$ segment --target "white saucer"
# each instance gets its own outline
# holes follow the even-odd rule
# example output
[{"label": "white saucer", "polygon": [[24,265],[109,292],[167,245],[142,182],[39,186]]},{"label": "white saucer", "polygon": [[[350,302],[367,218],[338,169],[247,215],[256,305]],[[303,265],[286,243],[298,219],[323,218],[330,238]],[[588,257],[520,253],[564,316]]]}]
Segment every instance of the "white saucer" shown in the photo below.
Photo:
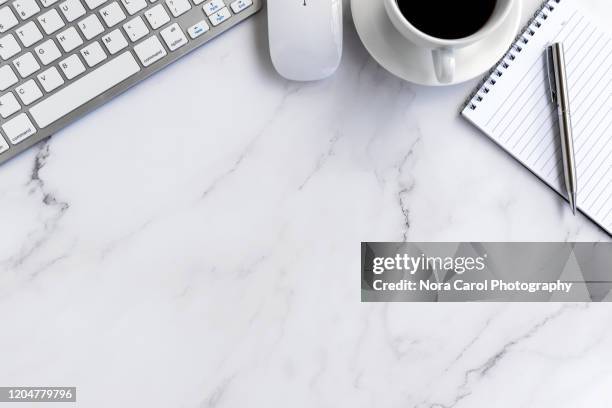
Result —
[{"label": "white saucer", "polygon": [[498,28],[496,33],[477,43],[457,51],[457,69],[454,82],[450,84],[440,84],[435,75],[431,51],[420,48],[403,37],[395,28],[389,19],[382,0],[351,0],[351,6],[353,18],[359,37],[368,51],[379,64],[393,74],[407,81],[418,84],[432,86],[439,86],[457,84],[474,78],[481,75],[491,69],[503,56],[517,36],[521,21],[521,1],[515,1],[511,14],[507,22]]}]

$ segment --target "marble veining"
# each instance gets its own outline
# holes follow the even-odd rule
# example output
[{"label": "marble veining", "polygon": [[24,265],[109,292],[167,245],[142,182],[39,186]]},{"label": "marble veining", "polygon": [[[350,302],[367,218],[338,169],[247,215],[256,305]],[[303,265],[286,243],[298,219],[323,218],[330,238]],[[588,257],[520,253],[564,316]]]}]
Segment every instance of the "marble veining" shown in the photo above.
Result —
[{"label": "marble veining", "polygon": [[[124,95],[0,168],[0,318],[3,334],[0,338],[0,385],[77,385],[79,406],[88,407],[340,407],[611,407],[612,309],[606,305],[550,304],[360,304],[358,280],[360,241],[439,241],[572,240],[607,241],[611,238],[583,216],[575,217],[558,197],[458,115],[459,108],[477,81],[438,90],[406,84],[377,66],[359,42],[346,4],[345,52],[339,72],[330,80],[309,84],[288,83],[275,75],[267,53],[266,14],[262,13],[156,75]],[[612,11],[607,0],[588,0],[583,4],[604,20]],[[525,0],[525,19],[537,6],[538,1]]]}]

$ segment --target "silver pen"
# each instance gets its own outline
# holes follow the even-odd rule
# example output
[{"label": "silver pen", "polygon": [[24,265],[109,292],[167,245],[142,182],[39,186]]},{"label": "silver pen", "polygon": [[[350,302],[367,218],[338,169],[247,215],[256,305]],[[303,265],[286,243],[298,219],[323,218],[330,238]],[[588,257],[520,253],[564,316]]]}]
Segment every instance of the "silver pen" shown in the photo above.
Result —
[{"label": "silver pen", "polygon": [[558,114],[565,182],[569,203],[574,214],[576,214],[577,200],[577,192],[578,188],[575,156],[574,152],[573,137],[569,96],[569,89],[567,79],[564,48],[562,43],[554,43],[548,47],[547,52],[548,73],[549,79],[549,86],[551,93],[551,98],[556,107]]}]

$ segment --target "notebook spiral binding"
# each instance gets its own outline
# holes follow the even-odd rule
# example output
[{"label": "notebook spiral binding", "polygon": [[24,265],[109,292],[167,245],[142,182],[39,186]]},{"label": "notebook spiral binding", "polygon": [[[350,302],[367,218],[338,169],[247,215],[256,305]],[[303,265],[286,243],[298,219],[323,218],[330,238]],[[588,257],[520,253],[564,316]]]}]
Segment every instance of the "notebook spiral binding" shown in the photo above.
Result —
[{"label": "notebook spiral binding", "polygon": [[529,43],[530,38],[534,36],[543,23],[555,9],[555,5],[560,3],[566,0],[548,0],[542,6],[524,28],[514,41],[509,50],[494,66],[479,84],[474,92],[469,96],[464,105],[462,110],[467,109],[476,110],[479,104],[490,91],[493,86],[497,83],[497,79],[503,76],[504,73],[517,58],[522,51],[524,46]]}]

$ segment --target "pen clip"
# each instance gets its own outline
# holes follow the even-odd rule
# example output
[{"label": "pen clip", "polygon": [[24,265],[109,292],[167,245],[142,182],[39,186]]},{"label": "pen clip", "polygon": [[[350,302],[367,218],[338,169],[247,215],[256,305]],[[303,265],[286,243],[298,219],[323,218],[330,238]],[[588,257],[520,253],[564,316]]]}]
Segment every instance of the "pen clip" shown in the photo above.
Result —
[{"label": "pen clip", "polygon": [[557,93],[556,86],[556,72],[554,66],[553,45],[548,45],[546,51],[546,56],[547,74],[549,91],[551,100],[553,104],[557,105],[558,103]]}]

